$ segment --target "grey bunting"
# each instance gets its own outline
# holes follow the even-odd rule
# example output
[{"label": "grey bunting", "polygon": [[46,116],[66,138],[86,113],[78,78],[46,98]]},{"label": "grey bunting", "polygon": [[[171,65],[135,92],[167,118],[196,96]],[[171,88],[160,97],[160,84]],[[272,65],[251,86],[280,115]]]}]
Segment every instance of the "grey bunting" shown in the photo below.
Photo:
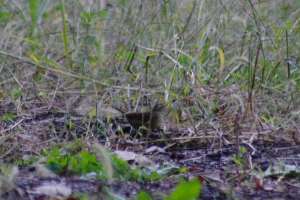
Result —
[{"label": "grey bunting", "polygon": [[[139,112],[129,112],[125,113],[125,116],[128,121],[133,128],[137,130],[142,126],[149,128],[149,124],[151,130],[158,128],[160,128],[160,126],[163,121],[163,111],[165,107],[165,105],[161,104],[156,104],[152,109],[151,111]],[[150,123],[150,119],[151,117],[151,121]],[[151,115],[152,112],[152,117]]]}]

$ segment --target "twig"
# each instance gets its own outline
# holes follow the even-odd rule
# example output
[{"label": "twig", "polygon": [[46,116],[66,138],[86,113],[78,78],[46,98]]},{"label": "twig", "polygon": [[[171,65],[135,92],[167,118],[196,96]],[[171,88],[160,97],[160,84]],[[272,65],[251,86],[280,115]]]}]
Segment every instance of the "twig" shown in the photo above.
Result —
[{"label": "twig", "polygon": [[48,108],[49,111],[52,106],[53,101],[56,95],[57,89],[58,89],[58,85],[60,80],[60,76],[57,82],[57,86],[56,87],[55,92],[52,99]]},{"label": "twig", "polygon": [[25,118],[24,118],[10,128],[6,129],[2,131],[0,131],[0,133],[3,133],[7,131],[11,130],[23,121]]}]

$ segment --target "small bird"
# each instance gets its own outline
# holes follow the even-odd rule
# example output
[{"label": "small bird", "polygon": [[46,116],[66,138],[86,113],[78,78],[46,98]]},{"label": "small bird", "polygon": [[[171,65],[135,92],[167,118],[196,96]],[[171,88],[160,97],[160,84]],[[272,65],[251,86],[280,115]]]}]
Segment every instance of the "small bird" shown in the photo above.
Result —
[{"label": "small bird", "polygon": [[[149,128],[149,124],[150,120],[151,117],[150,129],[152,130],[158,128],[160,128],[160,126],[163,121],[163,111],[165,107],[165,105],[161,104],[156,104],[152,109],[151,111],[139,112],[129,112],[125,113],[125,116],[128,121],[134,129],[138,130],[141,126],[146,126],[144,127]],[[151,115],[152,113],[152,117]]]}]

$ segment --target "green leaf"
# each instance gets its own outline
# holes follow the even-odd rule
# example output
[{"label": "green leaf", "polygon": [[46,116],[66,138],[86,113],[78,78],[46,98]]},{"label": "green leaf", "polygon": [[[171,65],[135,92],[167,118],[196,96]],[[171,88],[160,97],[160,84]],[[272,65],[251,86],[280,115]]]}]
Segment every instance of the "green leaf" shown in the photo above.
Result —
[{"label": "green leaf", "polygon": [[186,96],[189,90],[187,86],[188,85],[184,85],[184,95]]},{"label": "green leaf", "polygon": [[106,115],[107,113],[107,124],[109,122],[110,118],[110,113],[107,112]]},{"label": "green leaf", "polygon": [[0,12],[0,20],[6,21],[9,17],[9,12]]},{"label": "green leaf", "polygon": [[159,174],[155,171],[150,174],[148,175],[145,175],[145,178],[150,179],[159,179],[164,177],[164,175],[163,174]]},{"label": "green leaf", "polygon": [[42,18],[47,18],[48,17],[48,13],[46,12],[44,12],[42,16]]},{"label": "green leaf", "polygon": [[136,200],[152,200],[152,199],[148,193],[147,193],[143,190],[141,190],[137,195],[137,196]]},{"label": "green leaf", "polygon": [[182,182],[178,184],[173,192],[169,195],[164,198],[166,200],[190,200],[195,199],[199,196],[200,192],[200,182],[198,178],[196,178],[189,182]]},{"label": "green leaf", "polygon": [[56,69],[60,69],[61,67],[61,66],[52,61],[47,59],[47,57],[46,59],[44,56],[43,61],[52,66],[56,68]]},{"label": "green leaf", "polygon": [[87,59],[91,62],[97,62],[99,60],[97,58],[88,56]]},{"label": "green leaf", "polygon": [[184,56],[183,54],[179,56],[179,61],[183,63],[186,63],[187,62],[187,58],[185,54]]},{"label": "green leaf", "polygon": [[123,135],[124,135],[123,132],[123,130],[119,124],[117,128],[119,132]]},{"label": "green leaf", "polygon": [[76,143],[80,143],[79,142],[78,138],[75,133],[71,133],[73,139]]},{"label": "green leaf", "polygon": [[60,5],[56,5],[58,6],[53,6],[52,10],[50,11],[53,12],[60,11],[61,9]]},{"label": "green leaf", "polygon": [[278,33],[275,40],[275,44],[277,44],[278,40],[282,33],[282,29],[279,29]]},{"label": "green leaf", "polygon": [[104,17],[107,15],[107,11],[105,10],[101,11],[98,13],[98,16],[99,18]]},{"label": "green leaf", "polygon": [[186,171],[186,168],[178,168],[173,170],[176,171],[174,172],[182,173]]},{"label": "green leaf", "polygon": [[68,66],[69,64],[69,57],[68,42],[67,29],[65,13],[64,1],[62,0],[60,0],[61,13],[62,21],[62,36],[64,47],[65,59]]},{"label": "green leaf", "polygon": [[84,12],[80,15],[83,17],[87,20],[89,19],[89,13],[88,12]]},{"label": "green leaf", "polygon": [[35,27],[36,29],[37,19],[37,14],[38,14],[37,12],[39,7],[40,1],[41,0],[29,0],[28,9],[29,7],[29,12],[31,19],[31,26],[29,30],[29,38],[33,38],[32,37],[34,33]]},{"label": "green leaf", "polygon": [[243,154],[244,152],[245,154],[246,150],[243,146],[239,146],[239,148]]},{"label": "green leaf", "polygon": [[36,161],[40,159],[38,158],[30,157],[29,159],[24,161],[23,163],[26,164],[28,164],[32,161]]},{"label": "green leaf", "polygon": [[69,123],[69,130],[71,130],[72,126],[72,120],[70,118]]},{"label": "green leaf", "polygon": [[268,123],[269,121],[269,119],[265,118],[267,117],[261,116],[259,117],[264,120],[264,121]]},{"label": "green leaf", "polygon": [[17,115],[13,114],[4,114],[1,116],[1,120],[5,120],[9,118],[13,118]]}]

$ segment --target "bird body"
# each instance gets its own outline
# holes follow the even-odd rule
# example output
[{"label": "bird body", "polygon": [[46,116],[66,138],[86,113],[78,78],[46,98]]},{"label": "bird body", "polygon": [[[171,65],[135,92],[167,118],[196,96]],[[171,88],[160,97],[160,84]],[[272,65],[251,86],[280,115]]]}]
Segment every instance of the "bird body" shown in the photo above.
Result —
[{"label": "bird body", "polygon": [[[150,124],[150,129],[154,130],[152,129],[160,128],[160,126],[163,121],[163,111],[165,106],[162,104],[156,104],[152,109],[151,111],[139,112],[129,112],[125,113],[125,116],[128,121],[134,129],[138,130],[141,126],[145,126],[148,129]],[[150,121],[151,119],[151,123]]]}]

